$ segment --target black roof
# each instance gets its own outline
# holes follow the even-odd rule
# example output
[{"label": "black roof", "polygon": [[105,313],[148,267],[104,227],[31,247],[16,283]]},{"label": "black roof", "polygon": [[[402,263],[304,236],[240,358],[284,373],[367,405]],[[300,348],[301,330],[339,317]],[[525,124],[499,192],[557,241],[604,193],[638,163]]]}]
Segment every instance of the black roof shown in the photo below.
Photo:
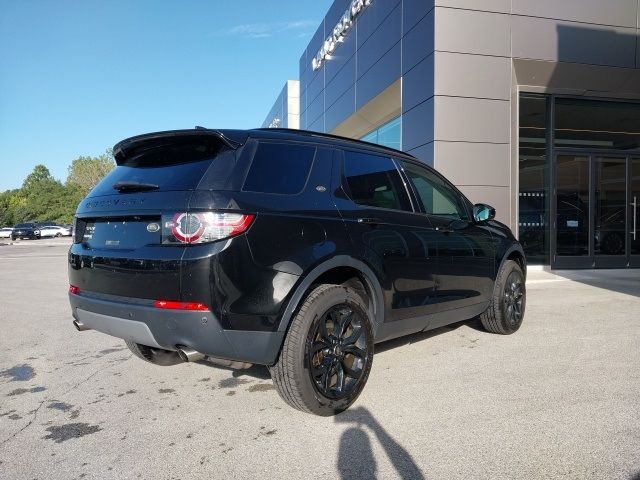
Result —
[{"label": "black roof", "polygon": [[407,153],[390,147],[355,139],[324,133],[314,131],[283,128],[257,128],[249,131],[252,137],[255,137],[254,132],[263,133],[266,138],[300,139],[300,137],[307,139],[312,136],[315,140],[319,140],[323,143],[332,144],[340,143],[344,146],[366,147],[380,151],[384,151],[396,155],[401,155],[407,157],[416,158]]},{"label": "black roof", "polygon": [[245,143],[249,137],[254,138],[266,138],[270,139],[307,141],[311,139],[317,143],[336,146],[364,148],[381,153],[385,152],[389,154],[416,159],[411,155],[405,152],[377,144],[330,134],[304,130],[281,128],[260,128],[248,130],[230,129],[211,129],[200,127],[194,129],[190,129],[154,132],[128,138],[119,142],[114,146],[113,151],[117,162],[131,151],[142,145],[163,144],[172,137],[204,137],[208,136],[215,137],[231,148],[236,148]]}]

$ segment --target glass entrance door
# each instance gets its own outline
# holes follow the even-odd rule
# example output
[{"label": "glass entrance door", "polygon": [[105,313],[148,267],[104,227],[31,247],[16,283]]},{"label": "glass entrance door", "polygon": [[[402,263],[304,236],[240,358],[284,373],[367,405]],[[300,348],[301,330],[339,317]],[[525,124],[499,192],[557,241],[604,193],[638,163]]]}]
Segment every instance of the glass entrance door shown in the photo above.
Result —
[{"label": "glass entrance door", "polygon": [[567,153],[556,155],[555,170],[555,190],[553,206],[554,218],[552,236],[555,240],[552,245],[554,251],[552,268],[611,268],[640,267],[640,158],[596,153]]},{"label": "glass entrance door", "polygon": [[589,219],[590,205],[590,155],[581,155],[568,154],[556,156],[556,169],[555,174],[556,186],[554,200],[555,218],[552,235],[555,239],[555,253],[552,268],[588,268],[590,260],[590,244],[589,240],[591,227]]},{"label": "glass entrance door", "polygon": [[593,164],[594,183],[592,191],[593,211],[592,219],[593,225],[593,250],[594,258],[593,266],[597,268],[624,268],[627,264],[627,251],[626,238],[628,229],[627,214],[627,158],[620,157],[592,156],[591,160]]},{"label": "glass entrance door", "polygon": [[628,199],[629,219],[628,238],[630,254],[629,266],[635,268],[640,268],[640,157],[630,158],[629,165],[629,181],[630,185]]}]

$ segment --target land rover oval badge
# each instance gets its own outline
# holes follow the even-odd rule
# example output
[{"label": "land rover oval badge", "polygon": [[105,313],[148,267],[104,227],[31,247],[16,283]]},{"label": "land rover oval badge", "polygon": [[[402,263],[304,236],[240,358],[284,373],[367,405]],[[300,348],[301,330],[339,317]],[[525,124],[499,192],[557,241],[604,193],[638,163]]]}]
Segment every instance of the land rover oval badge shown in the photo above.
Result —
[{"label": "land rover oval badge", "polygon": [[153,233],[158,232],[160,228],[159,224],[157,223],[149,223],[146,228],[148,232]]}]

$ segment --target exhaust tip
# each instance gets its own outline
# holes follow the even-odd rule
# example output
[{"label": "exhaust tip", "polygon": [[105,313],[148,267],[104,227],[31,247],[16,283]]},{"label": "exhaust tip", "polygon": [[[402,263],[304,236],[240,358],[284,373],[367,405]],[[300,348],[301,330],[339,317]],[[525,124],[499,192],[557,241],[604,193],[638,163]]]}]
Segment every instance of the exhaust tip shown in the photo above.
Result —
[{"label": "exhaust tip", "polygon": [[177,351],[179,358],[185,362],[193,362],[201,360],[205,358],[205,355],[192,349],[183,346],[179,346]]},{"label": "exhaust tip", "polygon": [[78,331],[83,331],[90,330],[91,328],[87,326],[79,320],[75,320],[74,319],[73,324]]}]

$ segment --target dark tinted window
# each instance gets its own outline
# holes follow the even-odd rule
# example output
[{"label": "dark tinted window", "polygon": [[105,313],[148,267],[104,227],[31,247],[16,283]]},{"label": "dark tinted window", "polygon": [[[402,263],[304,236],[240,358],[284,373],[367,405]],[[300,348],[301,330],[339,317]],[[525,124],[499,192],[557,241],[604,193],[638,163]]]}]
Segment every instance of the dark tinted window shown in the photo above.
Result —
[{"label": "dark tinted window", "polygon": [[406,173],[413,185],[422,203],[426,213],[456,219],[461,219],[468,220],[468,213],[462,196],[450,185],[437,175],[427,169],[408,163],[403,162],[403,167]]},{"label": "dark tinted window", "polygon": [[344,171],[351,197],[355,203],[375,207],[411,211],[410,202],[400,176],[393,162],[390,158],[355,152],[345,151],[345,162]]},{"label": "dark tinted window", "polygon": [[105,195],[119,193],[113,186],[118,183],[126,183],[133,184],[138,183],[158,186],[152,190],[168,191],[173,190],[195,190],[208,168],[214,163],[230,164],[233,168],[233,155],[228,154],[228,149],[218,138],[207,136],[166,136],[142,141],[117,156],[118,166],[102,180],[92,192],[92,195]]},{"label": "dark tinted window", "polygon": [[560,147],[588,148],[599,149],[614,149],[627,150],[640,148],[640,104],[634,103],[610,102],[563,98],[557,98],[555,112],[555,146]]},{"label": "dark tinted window", "polygon": [[260,143],[255,154],[244,184],[243,190],[264,193],[287,194],[296,194],[302,191],[307,181],[315,153],[316,148],[308,145],[269,143]]},{"label": "dark tinted window", "polygon": [[166,166],[150,166],[140,167],[118,166],[103,179],[95,188],[92,192],[92,195],[104,195],[115,194],[119,192],[113,187],[116,183],[122,182],[141,183],[158,185],[158,190],[191,190],[195,189],[207,169],[213,160],[209,159],[195,162],[178,164]]}]

